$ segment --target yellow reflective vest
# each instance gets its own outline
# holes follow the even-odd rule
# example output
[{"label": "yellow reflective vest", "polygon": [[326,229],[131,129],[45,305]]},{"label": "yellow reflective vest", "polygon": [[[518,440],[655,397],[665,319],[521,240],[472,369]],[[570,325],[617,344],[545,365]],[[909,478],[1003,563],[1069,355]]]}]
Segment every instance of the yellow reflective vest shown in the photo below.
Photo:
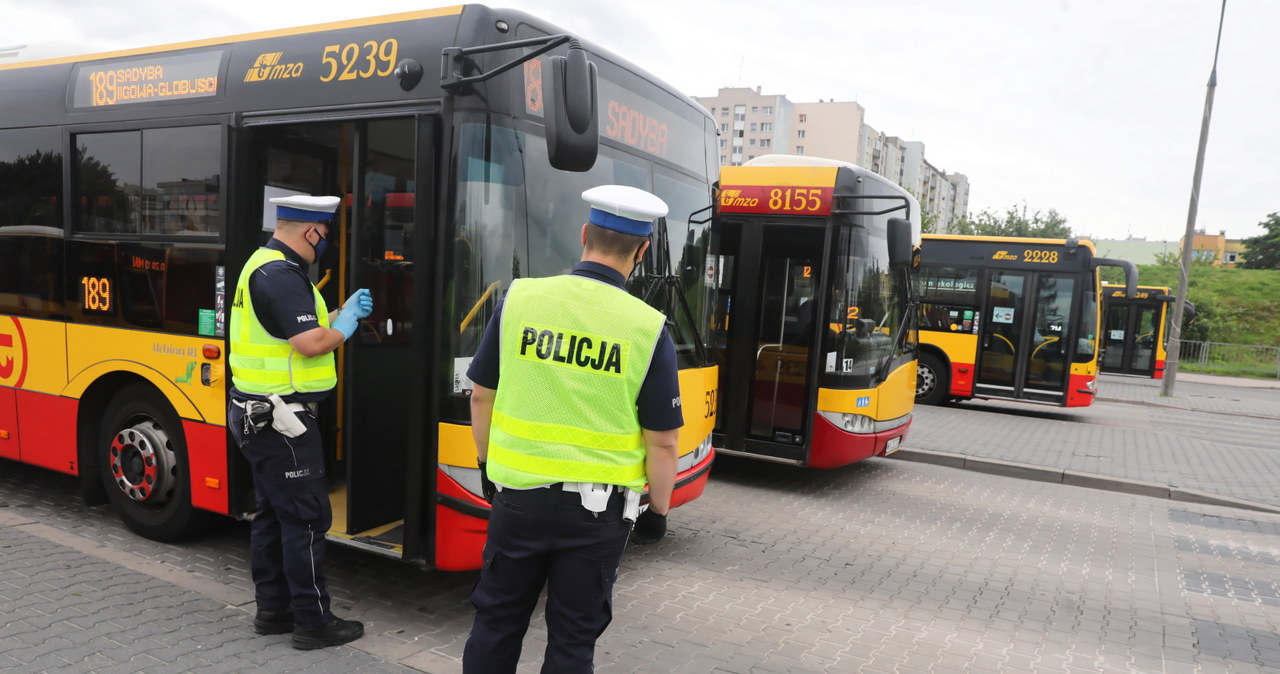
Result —
[{"label": "yellow reflective vest", "polygon": [[578,276],[566,275],[547,278],[514,280],[501,316],[499,379],[487,453],[487,471],[493,482],[522,489],[555,482],[588,482],[617,484],[642,492],[646,483],[645,450],[636,402],[665,322],[664,315],[616,286]]},{"label": "yellow reflective vest", "polygon": [[[315,392],[331,390],[336,386],[337,377],[334,357],[332,353],[307,358],[295,351],[289,341],[276,338],[266,331],[256,316],[249,288],[249,280],[253,272],[266,263],[286,259],[282,252],[267,248],[260,248],[249,258],[238,280],[231,309],[230,324],[230,353],[228,357],[235,388],[246,393],[266,395],[273,394],[285,395],[296,392]],[[329,327],[328,309],[318,290],[312,286],[315,302],[315,313],[321,327]]]}]

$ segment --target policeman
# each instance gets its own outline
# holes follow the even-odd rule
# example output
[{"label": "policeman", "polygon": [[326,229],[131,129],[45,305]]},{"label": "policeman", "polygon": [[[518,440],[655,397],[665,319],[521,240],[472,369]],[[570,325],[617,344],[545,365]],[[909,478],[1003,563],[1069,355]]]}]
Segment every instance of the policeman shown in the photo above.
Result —
[{"label": "policeman", "polygon": [[371,315],[374,300],[367,289],[358,290],[332,315],[308,275],[309,265],[319,260],[327,245],[328,225],[340,201],[338,197],[291,196],[269,200],[277,207],[274,236],[248,259],[238,281],[231,310],[229,359],[233,384],[227,422],[252,468],[258,507],[251,528],[251,570],[256,590],[255,632],[263,635],[293,632],[292,643],[297,649],[315,649],[347,643],[363,635],[363,624],[333,616],[322,570],[325,536],[332,519],[325,476],[323,444],[315,417],[317,404],[337,385],[333,352],[356,332],[359,320]]},{"label": "policeman", "polygon": [[611,620],[612,586],[645,483],[649,485],[650,507],[636,524],[636,536],[654,542],[664,534],[676,473],[678,428],[683,425],[674,348],[665,328],[665,316],[625,291],[625,281],[648,249],[653,219],[667,215],[667,205],[655,195],[630,187],[607,185],[582,193],[591,206],[588,224],[582,225],[583,256],[570,275],[513,281],[496,317],[490,321],[467,376],[476,383],[471,400],[473,432],[491,511],[481,574],[471,597],[477,615],[463,654],[464,673],[487,674],[515,671],[530,617],[545,584],[548,639],[542,671],[560,673],[592,672],[595,643]]}]

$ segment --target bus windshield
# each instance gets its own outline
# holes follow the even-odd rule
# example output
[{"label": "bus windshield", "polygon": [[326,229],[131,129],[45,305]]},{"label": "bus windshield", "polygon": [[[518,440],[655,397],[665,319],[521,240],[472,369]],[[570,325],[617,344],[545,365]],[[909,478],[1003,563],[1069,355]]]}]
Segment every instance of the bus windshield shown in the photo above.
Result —
[{"label": "bus windshield", "polygon": [[882,227],[843,226],[834,231],[832,295],[822,346],[826,361],[821,370],[819,386],[836,389],[860,389],[875,386],[889,373],[883,370],[893,355],[901,355],[914,347],[908,339],[898,339],[904,316],[901,298],[909,294],[903,275],[891,273]]},{"label": "bus windshield", "polygon": [[[525,166],[546,164],[546,144],[536,127],[518,129],[477,122],[459,126],[458,187],[455,216],[457,235],[454,241],[453,272],[458,301],[454,309],[453,357],[464,360],[475,353],[487,321],[514,278],[547,276],[568,273],[581,256],[580,228],[587,215],[581,192],[601,184],[621,184],[653,191],[667,202],[672,210],[665,222],[667,250],[652,247],[646,257],[668,255],[690,312],[677,305],[674,292],[646,293],[645,269],[654,270],[651,262],[636,271],[628,286],[635,295],[645,297],[668,317],[668,329],[675,344],[680,368],[705,366],[697,345],[702,338],[695,326],[705,323],[710,305],[701,273],[708,239],[707,224],[690,224],[691,213],[710,206],[710,191],[691,178],[651,174],[650,167],[603,149],[590,172],[526,171]],[[696,287],[683,285],[689,280],[697,281]],[[693,274],[680,273],[691,266]],[[455,375],[466,374],[463,366]]]}]

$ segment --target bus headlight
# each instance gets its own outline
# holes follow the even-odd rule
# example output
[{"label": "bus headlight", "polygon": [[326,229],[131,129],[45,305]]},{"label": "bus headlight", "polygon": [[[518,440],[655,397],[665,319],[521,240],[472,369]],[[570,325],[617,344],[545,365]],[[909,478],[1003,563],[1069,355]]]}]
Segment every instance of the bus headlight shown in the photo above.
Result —
[{"label": "bus headlight", "polygon": [[872,418],[864,415],[837,412],[819,411],[822,416],[838,428],[851,433],[865,434],[875,432],[876,424]]},{"label": "bus headlight", "polygon": [[910,422],[911,417],[910,413],[894,419],[877,421],[868,416],[849,413],[823,411],[819,410],[819,414],[838,428],[847,432],[861,434],[880,433],[896,429]]},{"label": "bus headlight", "polygon": [[710,454],[712,447],[712,437],[709,433],[695,450],[678,458],[677,473],[681,473],[691,469],[700,463]]}]

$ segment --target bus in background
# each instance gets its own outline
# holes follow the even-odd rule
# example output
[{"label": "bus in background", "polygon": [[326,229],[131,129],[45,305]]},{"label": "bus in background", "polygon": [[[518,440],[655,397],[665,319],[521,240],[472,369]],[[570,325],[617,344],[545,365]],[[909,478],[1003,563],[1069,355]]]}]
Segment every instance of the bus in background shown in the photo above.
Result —
[{"label": "bus in background", "polygon": [[716,130],[711,117],[687,97],[621,59],[524,13],[467,5],[122,52],[0,65],[0,457],[79,476],[91,502],[109,501],[131,530],[156,540],[170,540],[193,534],[217,515],[245,518],[255,507],[250,471],[227,434],[227,291],[275,221],[266,199],[298,193],[344,196],[330,235],[337,243],[311,269],[331,308],[359,286],[372,289],[376,310],[338,355],[339,387],[321,409],[334,517],[330,540],[446,571],[478,568],[488,518],[470,428],[466,368],[497,302],[514,278],[564,273],[579,258],[584,189],[613,182],[651,190],[671,205],[631,289],[665,312],[677,347],[685,418],[674,506],[699,496],[710,468],[716,370],[707,353],[710,293],[701,273],[710,229],[691,215],[712,208]]},{"label": "bus in background", "polygon": [[[1177,300],[1168,286],[1138,286],[1134,297],[1126,297],[1124,290],[1104,283],[1102,288],[1104,325],[1104,343],[1101,365],[1102,372],[1162,379],[1166,363],[1167,331],[1170,316],[1169,305]],[[1195,307],[1187,300],[1184,304],[1184,321],[1194,319]]]},{"label": "bus in background", "polygon": [[720,373],[714,446],[722,452],[827,469],[897,450],[910,425],[916,375],[912,261],[920,235],[920,207],[909,193],[874,173],[849,163],[800,156],[764,155],[739,166],[721,168],[715,238],[706,274],[716,290],[712,348]]},{"label": "bus in background", "polygon": [[1099,266],[1116,266],[1125,270],[1128,294],[1132,294],[1137,283],[1137,267],[1128,261],[1097,257],[1089,240],[924,235],[920,276],[920,347],[916,401],[927,404],[975,398],[1023,401],[1069,407],[1090,406],[1095,398],[1099,343]]}]

